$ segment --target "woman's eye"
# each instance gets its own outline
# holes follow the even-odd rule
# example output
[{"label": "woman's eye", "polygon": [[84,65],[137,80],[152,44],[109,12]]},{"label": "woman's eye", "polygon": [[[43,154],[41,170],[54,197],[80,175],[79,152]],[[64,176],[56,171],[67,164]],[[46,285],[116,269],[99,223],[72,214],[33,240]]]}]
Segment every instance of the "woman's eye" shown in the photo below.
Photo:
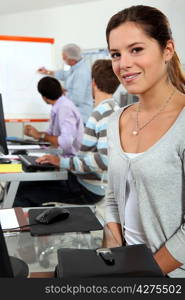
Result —
[{"label": "woman's eye", "polygon": [[116,59],[116,58],[120,57],[120,53],[116,52],[115,53],[111,53],[111,57],[112,59]]},{"label": "woman's eye", "polygon": [[135,48],[134,48],[130,51],[134,54],[135,54],[140,52],[144,49],[141,47],[137,47]]}]

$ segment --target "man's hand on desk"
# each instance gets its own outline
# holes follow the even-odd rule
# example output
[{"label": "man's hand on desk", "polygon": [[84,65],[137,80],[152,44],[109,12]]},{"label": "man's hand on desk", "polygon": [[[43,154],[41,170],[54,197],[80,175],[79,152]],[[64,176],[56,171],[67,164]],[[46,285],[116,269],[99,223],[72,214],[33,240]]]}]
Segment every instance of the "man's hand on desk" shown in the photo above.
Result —
[{"label": "man's hand on desk", "polygon": [[60,158],[57,156],[53,155],[49,154],[51,155],[45,155],[41,157],[40,157],[35,161],[41,164],[48,163],[50,163],[54,165],[59,167],[60,163]]},{"label": "man's hand on desk", "polygon": [[40,139],[40,136],[41,134],[37,129],[30,125],[26,125],[24,128],[24,134],[28,136],[32,137],[36,139]]}]

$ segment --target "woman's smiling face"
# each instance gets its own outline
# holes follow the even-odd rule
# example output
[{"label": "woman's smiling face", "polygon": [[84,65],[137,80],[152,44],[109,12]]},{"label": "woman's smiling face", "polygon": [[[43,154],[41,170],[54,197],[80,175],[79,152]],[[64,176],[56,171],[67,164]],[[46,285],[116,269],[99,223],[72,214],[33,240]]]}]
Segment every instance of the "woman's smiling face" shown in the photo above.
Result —
[{"label": "woman's smiling face", "polygon": [[172,51],[168,51],[173,48],[173,44],[170,40],[167,44],[166,48],[162,51],[157,41],[146,34],[140,25],[138,25],[133,22],[127,22],[120,25],[116,28],[111,31],[109,37],[109,48],[112,59],[112,63],[113,69],[116,75],[120,81],[124,86],[130,94],[140,94],[144,93],[148,90],[157,85],[163,79],[167,78],[167,67],[165,62],[172,58]]}]

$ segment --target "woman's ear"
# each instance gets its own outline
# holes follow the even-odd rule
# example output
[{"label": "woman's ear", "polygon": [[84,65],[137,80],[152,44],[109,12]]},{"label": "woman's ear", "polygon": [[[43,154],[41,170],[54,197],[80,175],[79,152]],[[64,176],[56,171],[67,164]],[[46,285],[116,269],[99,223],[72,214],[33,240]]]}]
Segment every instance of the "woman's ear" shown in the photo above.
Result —
[{"label": "woman's ear", "polygon": [[172,58],[175,51],[174,47],[174,43],[173,40],[168,40],[164,51],[164,57],[165,63],[168,63]]}]

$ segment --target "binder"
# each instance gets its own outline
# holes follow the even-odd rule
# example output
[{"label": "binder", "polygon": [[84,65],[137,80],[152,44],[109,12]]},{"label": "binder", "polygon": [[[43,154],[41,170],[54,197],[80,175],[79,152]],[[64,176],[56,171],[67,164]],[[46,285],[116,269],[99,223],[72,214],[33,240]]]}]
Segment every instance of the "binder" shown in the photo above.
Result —
[{"label": "binder", "polygon": [[[82,249],[62,248],[57,250],[58,262],[55,271],[55,277],[60,278],[66,279],[77,278],[115,278],[144,277],[164,277],[164,276],[159,266],[156,262],[153,257],[152,251],[144,244],[136,244],[138,245],[133,245],[111,248],[89,249]],[[104,256],[104,258],[100,255],[98,255],[97,250],[101,250],[105,251],[106,249],[110,252],[114,260],[113,263],[107,263],[109,256]]]}]

